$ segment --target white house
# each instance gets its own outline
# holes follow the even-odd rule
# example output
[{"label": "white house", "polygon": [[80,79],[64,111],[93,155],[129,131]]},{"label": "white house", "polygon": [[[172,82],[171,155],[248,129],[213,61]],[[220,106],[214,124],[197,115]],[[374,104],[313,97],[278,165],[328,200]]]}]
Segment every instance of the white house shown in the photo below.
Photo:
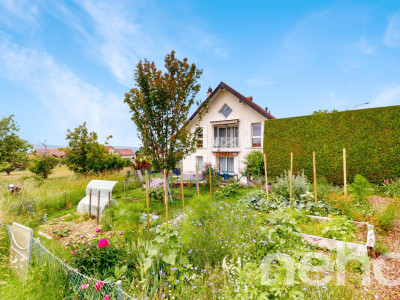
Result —
[{"label": "white house", "polygon": [[183,174],[190,174],[195,173],[196,163],[200,172],[206,163],[211,163],[212,167],[222,172],[240,176],[240,171],[244,170],[243,160],[247,153],[253,150],[257,150],[262,151],[263,141],[264,121],[268,119],[275,119],[272,115],[253,102],[252,97],[246,97],[236,91],[224,83],[222,81],[213,92],[210,88],[208,95],[210,99],[205,112],[200,121],[198,113],[199,109],[189,118],[188,128],[193,132],[198,128],[200,128],[199,140],[196,152],[191,155],[186,157],[183,161]]}]

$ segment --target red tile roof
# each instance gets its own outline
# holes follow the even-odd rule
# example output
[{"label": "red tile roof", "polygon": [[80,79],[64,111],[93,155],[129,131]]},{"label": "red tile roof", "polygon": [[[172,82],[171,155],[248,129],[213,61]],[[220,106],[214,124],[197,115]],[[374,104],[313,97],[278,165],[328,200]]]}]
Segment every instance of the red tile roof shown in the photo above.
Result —
[{"label": "red tile roof", "polygon": [[122,156],[136,156],[136,154],[130,149],[115,149],[115,152],[116,150],[118,154]]},{"label": "red tile roof", "polygon": [[64,158],[65,156],[65,151],[60,150],[56,149],[36,149],[33,151],[37,154],[43,155],[46,154],[50,156],[54,156],[60,158]]},{"label": "red tile roof", "polygon": [[[214,90],[208,98],[211,99],[219,90],[224,89],[225,89],[230,92],[234,95],[239,98],[240,101],[242,101],[247,104],[258,112],[266,118],[269,119],[275,119],[275,117],[273,116],[265,110],[263,109],[258,105],[253,102],[253,98],[251,97],[246,97],[235,90],[223,82],[221,82]],[[189,119],[190,120],[191,120],[196,116],[199,111],[199,110],[204,105],[200,105],[198,109],[195,112]]]}]

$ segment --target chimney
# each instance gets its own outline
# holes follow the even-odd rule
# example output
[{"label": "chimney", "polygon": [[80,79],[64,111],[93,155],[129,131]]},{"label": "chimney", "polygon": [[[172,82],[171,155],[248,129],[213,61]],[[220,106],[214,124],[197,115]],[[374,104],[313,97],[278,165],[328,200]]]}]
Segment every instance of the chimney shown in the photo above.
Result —
[{"label": "chimney", "polygon": [[210,86],[207,92],[207,98],[209,98],[212,93],[212,90]]}]

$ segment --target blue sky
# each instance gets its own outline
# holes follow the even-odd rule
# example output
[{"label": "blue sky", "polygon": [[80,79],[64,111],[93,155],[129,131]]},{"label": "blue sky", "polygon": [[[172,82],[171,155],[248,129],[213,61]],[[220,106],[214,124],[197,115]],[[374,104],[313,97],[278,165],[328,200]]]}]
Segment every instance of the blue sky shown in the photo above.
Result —
[{"label": "blue sky", "polygon": [[268,107],[273,115],[279,118],[310,114],[315,110],[349,109],[366,102],[371,103],[358,108],[400,105],[400,1],[171,1],[50,1],[0,0],[0,118],[13,114],[21,128],[20,135],[34,144],[47,140],[48,144],[66,145],[65,137],[67,128],[72,129],[86,121],[89,129],[98,132],[101,143],[110,133],[114,136],[110,143],[115,145],[138,146],[139,142],[127,105],[123,103],[124,95],[133,85],[133,70],[139,59],[146,58],[154,61],[161,67],[165,54],[175,49],[178,58],[186,57],[204,71],[201,79],[202,89],[198,96],[199,101],[203,99],[209,86],[215,88],[222,80],[245,96],[253,96],[253,100],[262,107]]}]

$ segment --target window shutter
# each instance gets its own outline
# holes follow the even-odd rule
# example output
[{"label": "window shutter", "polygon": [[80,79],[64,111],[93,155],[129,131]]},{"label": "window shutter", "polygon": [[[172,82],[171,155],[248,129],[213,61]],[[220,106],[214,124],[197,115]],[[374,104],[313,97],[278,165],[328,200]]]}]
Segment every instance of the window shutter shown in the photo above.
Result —
[{"label": "window shutter", "polygon": [[251,123],[245,123],[245,148],[250,148],[251,146]]},{"label": "window shutter", "polygon": [[203,129],[203,148],[207,148],[208,146],[208,139],[207,126],[204,126]]}]

